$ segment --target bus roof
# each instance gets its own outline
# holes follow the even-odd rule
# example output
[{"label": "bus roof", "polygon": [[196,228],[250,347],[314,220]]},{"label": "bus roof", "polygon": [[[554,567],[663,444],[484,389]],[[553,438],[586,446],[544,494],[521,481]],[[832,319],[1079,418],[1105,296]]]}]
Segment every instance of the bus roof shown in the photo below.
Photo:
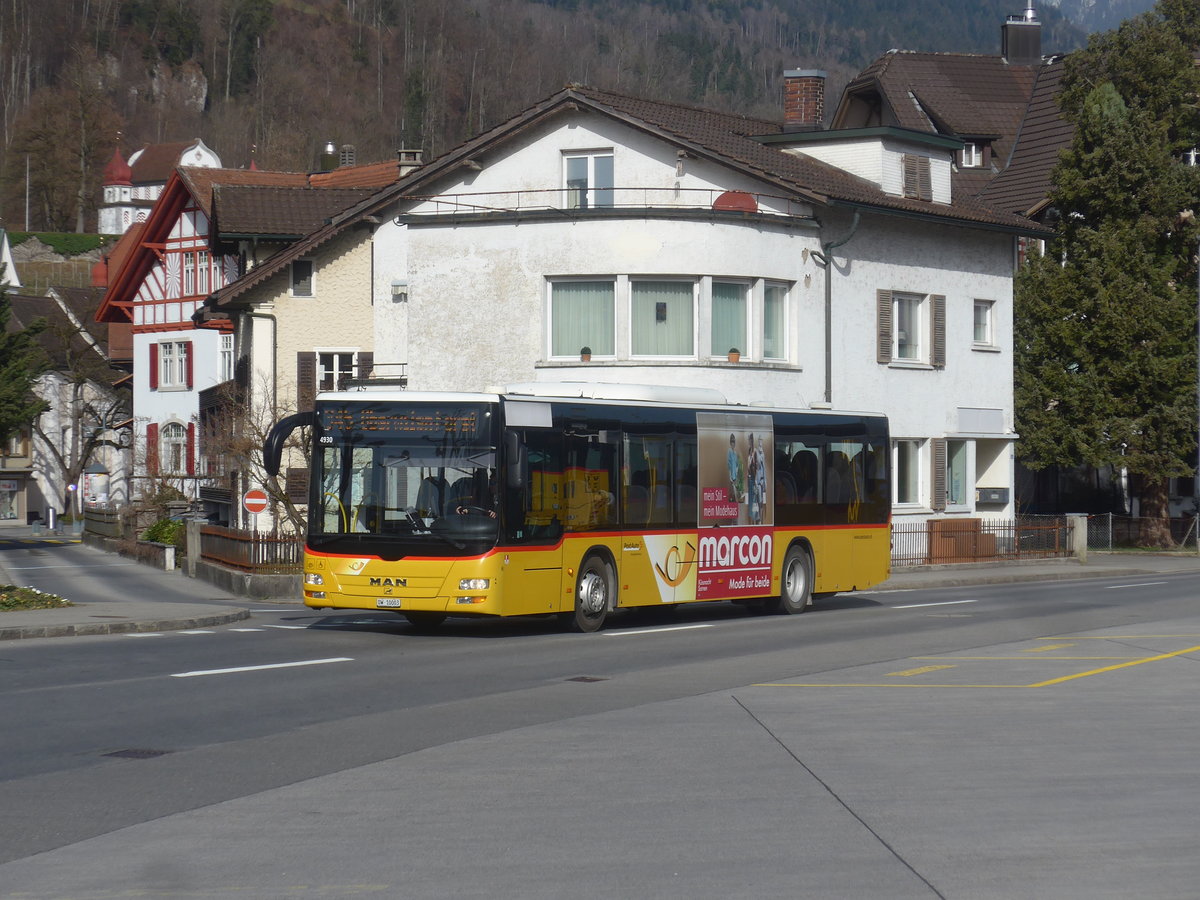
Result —
[{"label": "bus roof", "polygon": [[362,403],[378,402],[443,403],[498,403],[504,400],[518,401],[579,399],[585,401],[620,403],[644,403],[704,407],[723,407],[731,411],[748,412],[788,411],[827,415],[854,415],[884,417],[884,413],[855,410],[830,409],[823,406],[806,409],[790,409],[767,403],[731,404],[722,392],[711,388],[592,382],[531,382],[490,388],[482,392],[454,392],[398,390],[389,385],[372,386],[364,384],[353,390],[318,393],[317,402]]}]

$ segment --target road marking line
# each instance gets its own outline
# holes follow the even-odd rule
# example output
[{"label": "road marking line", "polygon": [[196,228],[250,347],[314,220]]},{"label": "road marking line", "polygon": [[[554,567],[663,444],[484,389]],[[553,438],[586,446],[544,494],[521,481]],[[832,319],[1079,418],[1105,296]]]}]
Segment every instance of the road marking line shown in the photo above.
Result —
[{"label": "road marking line", "polygon": [[122,636],[134,638],[156,637],[160,637],[164,636],[163,633],[148,633],[126,632]]},{"label": "road marking line", "polygon": [[106,568],[129,567],[136,567],[143,564],[138,563],[114,563],[89,566],[61,565],[33,566],[25,566],[23,567],[11,566],[6,567],[11,570],[23,570],[50,569],[69,568],[73,569],[90,568]]},{"label": "road marking line", "polygon": [[642,635],[649,634],[655,634],[675,631],[690,630],[713,627],[711,624],[698,624],[692,625],[669,626],[657,628],[622,631],[606,631],[601,633],[605,635],[614,637]]},{"label": "road marking line", "polygon": [[965,604],[979,602],[973,598],[966,600],[924,603],[922,604],[899,605],[891,607],[893,609],[907,609],[940,606]]},{"label": "road marking line", "polygon": [[1074,646],[1072,643],[1066,643],[1064,644],[1053,644],[1024,650],[1023,653],[1043,653],[1061,649],[1065,649]]},{"label": "road marking line", "polygon": [[902,682],[890,683],[758,683],[751,686],[760,687],[833,687],[860,688],[864,687],[926,689],[957,688],[1014,689],[1014,688],[1025,689],[1030,685],[998,684],[946,684]]},{"label": "road marking line", "polygon": [[215,634],[216,632],[211,630],[201,629],[197,629],[193,630],[184,630],[179,632],[180,634],[191,635],[211,634]]},{"label": "road marking line", "polygon": [[955,668],[957,666],[951,665],[930,665],[898,672],[888,673],[888,677],[909,677],[936,671]]},{"label": "road marking line", "polygon": [[1165,581],[1158,581],[1156,582],[1152,582],[1106,586],[1105,589],[1122,589],[1149,586],[1155,586],[1169,583]]},{"label": "road marking line", "polygon": [[266,628],[270,628],[290,630],[307,630],[309,626],[280,625],[267,624],[262,627]]},{"label": "road marking line", "polygon": [[339,657],[303,661],[209,670],[201,670],[179,673],[172,673],[170,677],[181,678],[238,673],[307,666],[349,661],[353,661],[353,658]]},{"label": "road marking line", "polygon": [[233,628],[229,631],[246,633],[247,632],[260,632],[264,629],[258,628]]},{"label": "road marking line", "polygon": [[1183,650],[1134,660],[1077,674],[1057,678],[1029,685],[1029,687],[1042,687],[1064,683],[1069,681],[1156,661],[1160,661],[1193,653],[1200,652],[1200,645]]}]

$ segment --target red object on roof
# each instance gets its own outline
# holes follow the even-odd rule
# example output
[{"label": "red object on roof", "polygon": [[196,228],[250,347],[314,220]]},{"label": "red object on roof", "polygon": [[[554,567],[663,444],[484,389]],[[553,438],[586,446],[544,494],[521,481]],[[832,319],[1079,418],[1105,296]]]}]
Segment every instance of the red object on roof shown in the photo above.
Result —
[{"label": "red object on roof", "polygon": [[758,207],[755,198],[751,195],[743,191],[729,190],[719,195],[713,203],[713,209],[746,212],[758,212]]},{"label": "red object on roof", "polygon": [[132,186],[132,172],[117,147],[114,151],[113,157],[106,166],[103,173],[103,185],[115,185]]}]

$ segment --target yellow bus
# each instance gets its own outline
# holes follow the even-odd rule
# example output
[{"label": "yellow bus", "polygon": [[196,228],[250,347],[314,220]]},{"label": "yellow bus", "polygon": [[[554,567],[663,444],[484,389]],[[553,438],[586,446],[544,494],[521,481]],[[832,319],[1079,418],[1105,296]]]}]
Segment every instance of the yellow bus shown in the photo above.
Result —
[{"label": "yellow bus", "polygon": [[418,626],[435,626],[449,616],[559,615],[575,631],[596,632],[617,609],[727,600],[792,614],[803,612],[815,596],[868,587],[888,578],[890,561],[890,458],[887,420],[883,415],[734,405],[713,390],[588,383],[514,385],[495,393],[442,393],[363,388],[317,395],[314,410],[285,418],[276,425],[263,448],[266,469],[278,474],[284,442],[296,427],[308,426],[312,449],[303,589],[309,608],[394,610]]}]

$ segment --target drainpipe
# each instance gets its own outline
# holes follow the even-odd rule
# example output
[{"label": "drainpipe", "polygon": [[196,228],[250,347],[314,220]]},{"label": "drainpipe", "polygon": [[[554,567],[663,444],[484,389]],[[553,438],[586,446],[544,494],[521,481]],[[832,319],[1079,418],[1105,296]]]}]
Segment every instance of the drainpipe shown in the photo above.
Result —
[{"label": "drainpipe", "polygon": [[822,242],[822,251],[814,251],[811,255],[825,270],[825,295],[824,299],[825,317],[825,383],[824,402],[832,405],[832,282],[831,277],[833,269],[831,251],[847,243],[855,236],[860,220],[860,212],[855,210],[848,233],[838,241]]}]

